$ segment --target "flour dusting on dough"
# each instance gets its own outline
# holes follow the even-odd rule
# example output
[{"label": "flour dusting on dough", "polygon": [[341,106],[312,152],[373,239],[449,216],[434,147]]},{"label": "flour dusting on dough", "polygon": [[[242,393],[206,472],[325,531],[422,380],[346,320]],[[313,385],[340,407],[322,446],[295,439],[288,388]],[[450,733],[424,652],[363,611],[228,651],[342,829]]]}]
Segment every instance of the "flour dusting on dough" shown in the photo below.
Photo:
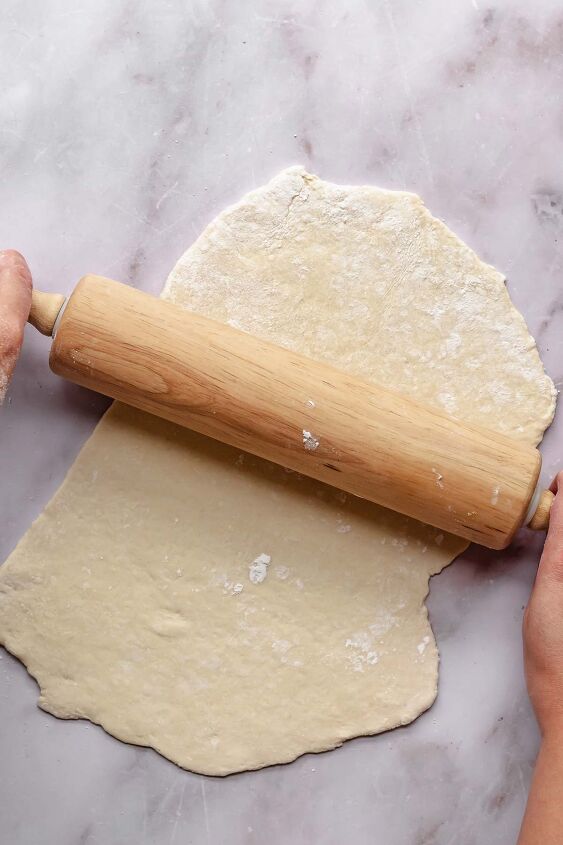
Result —
[{"label": "flour dusting on dough", "polygon": [[[438,656],[424,603],[430,575],[440,572],[466,545],[463,541],[122,405],[115,403],[84,447],[59,491],[0,570],[0,640],[23,661],[41,686],[41,707],[57,716],[89,718],[123,741],[150,746],[187,769],[215,776],[292,760],[301,754],[334,748],[348,738],[408,724],[433,703],[437,687]],[[523,320],[509,300],[502,274],[483,262],[411,193],[325,183],[300,168],[290,168],[216,217],[178,263],[165,286],[165,300],[405,394],[474,423],[536,444],[553,415],[555,393]],[[298,403],[305,430],[322,443],[322,427],[306,392]],[[303,450],[302,431],[297,429],[293,445]]]},{"label": "flour dusting on dough", "polygon": [[249,566],[249,580],[255,584],[260,584],[266,579],[268,572],[268,567],[271,562],[271,556],[262,552]]},{"label": "flour dusting on dough", "polygon": [[360,631],[345,640],[345,647],[351,651],[349,662],[355,672],[363,672],[367,666],[375,666],[379,661],[379,655],[373,646],[373,640],[369,633],[365,631]]},{"label": "flour dusting on dough", "polygon": [[241,582],[234,582],[227,580],[225,580],[223,585],[225,594],[228,594],[234,596],[238,595],[243,592],[244,586]]},{"label": "flour dusting on dough", "polygon": [[427,647],[430,642],[430,637],[426,635],[418,645],[417,648],[418,653],[421,655],[424,653]]}]

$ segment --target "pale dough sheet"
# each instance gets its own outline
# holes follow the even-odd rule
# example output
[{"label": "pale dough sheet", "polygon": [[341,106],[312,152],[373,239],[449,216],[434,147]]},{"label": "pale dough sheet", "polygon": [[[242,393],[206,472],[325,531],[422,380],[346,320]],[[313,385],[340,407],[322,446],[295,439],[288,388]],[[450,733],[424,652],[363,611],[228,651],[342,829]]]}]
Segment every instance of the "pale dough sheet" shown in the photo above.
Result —
[{"label": "pale dough sheet", "polygon": [[[436,692],[438,655],[424,604],[429,579],[466,546],[464,542],[117,404],[105,416],[75,462],[64,484],[0,571],[0,641],[24,662],[41,687],[40,706],[60,717],[87,717],[120,739],[153,747],[186,769],[220,775],[290,760],[303,753],[332,748],[346,739],[409,723],[433,702]],[[510,303],[501,274],[481,261],[410,194],[330,185],[292,167],[218,217],[183,257],[170,276],[164,295],[178,303],[410,394],[461,417],[536,443],[553,416],[555,393],[521,317]]]}]

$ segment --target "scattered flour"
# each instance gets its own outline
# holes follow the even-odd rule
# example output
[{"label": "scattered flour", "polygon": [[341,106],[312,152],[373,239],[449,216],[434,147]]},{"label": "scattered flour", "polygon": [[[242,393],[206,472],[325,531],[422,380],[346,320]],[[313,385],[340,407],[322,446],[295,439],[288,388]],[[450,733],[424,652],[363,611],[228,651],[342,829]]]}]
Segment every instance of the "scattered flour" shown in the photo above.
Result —
[{"label": "scattered flour", "polygon": [[378,663],[379,659],[379,654],[373,649],[372,638],[366,631],[356,633],[345,640],[345,647],[352,650],[349,659],[354,672],[364,672],[365,665],[374,665]]},{"label": "scattered flour", "polygon": [[491,504],[495,505],[498,503],[500,490],[500,486],[496,486],[493,490],[491,500]]},{"label": "scattered flour", "polygon": [[377,650],[376,646],[381,644],[385,635],[399,623],[396,614],[387,612],[380,614],[374,623],[370,624],[366,630],[355,632],[345,640],[345,648],[352,650],[348,658],[353,670],[357,672],[364,672],[365,666],[375,665],[379,662],[380,654]]},{"label": "scattered flour", "polygon": [[368,626],[370,636],[380,638],[390,631],[392,628],[398,624],[397,617],[392,613],[386,612],[388,613],[381,613],[378,617],[376,621]]},{"label": "scattered flour", "polygon": [[242,592],[244,587],[243,584],[238,582],[236,583],[226,580],[225,579],[224,586],[224,593],[231,595],[237,595]]},{"label": "scattered flour", "polygon": [[427,634],[417,646],[417,650],[420,655],[422,655],[426,649],[430,641],[430,638]]},{"label": "scattered flour", "polygon": [[257,584],[262,583],[268,575],[268,567],[271,561],[271,556],[262,552],[249,566],[249,579],[252,583]]},{"label": "scattered flour", "polygon": [[444,487],[443,479],[443,475],[434,468],[432,468],[432,472],[435,476],[436,480],[436,484],[439,488],[443,489]]},{"label": "scattered flour", "polygon": [[282,640],[275,640],[272,644],[272,649],[280,658],[281,663],[290,665],[296,667],[300,667],[304,664],[302,660],[295,658],[291,659],[290,651],[293,647],[294,644],[287,640],[280,639]]},{"label": "scattered flour", "polygon": [[444,357],[450,357],[456,353],[461,345],[461,339],[460,335],[456,332],[451,332],[447,339],[443,342],[442,353]]},{"label": "scattered flour", "polygon": [[321,441],[309,431],[304,429],[303,430],[303,444],[305,449],[309,451],[315,451],[318,447]]},{"label": "scattered flour", "polygon": [[[398,548],[402,552],[409,546],[409,542],[408,538],[404,537],[393,537],[390,542],[392,546]],[[384,543],[384,539],[380,542]]]}]

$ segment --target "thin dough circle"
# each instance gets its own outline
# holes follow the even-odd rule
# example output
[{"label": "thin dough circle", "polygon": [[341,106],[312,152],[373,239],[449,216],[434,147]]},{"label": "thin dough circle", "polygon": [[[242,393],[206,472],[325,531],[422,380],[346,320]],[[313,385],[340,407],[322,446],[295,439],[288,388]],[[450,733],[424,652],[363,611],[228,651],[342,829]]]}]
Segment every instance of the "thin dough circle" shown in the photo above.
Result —
[{"label": "thin dough circle", "polygon": [[[292,760],[305,752],[331,749],[350,737],[376,733],[411,721],[432,703],[436,694],[437,652],[424,603],[430,575],[440,571],[466,546],[464,542],[117,404],[105,416],[79,456],[61,488],[0,571],[0,640],[26,664],[41,686],[40,706],[60,717],[86,717],[122,740],[152,747],[188,770],[218,775]],[[521,317],[511,304],[502,278],[429,213],[413,194],[327,184],[293,167],[218,216],[182,258],[170,276],[163,295],[180,304],[405,392],[462,417],[537,443],[553,415],[555,393]]]}]

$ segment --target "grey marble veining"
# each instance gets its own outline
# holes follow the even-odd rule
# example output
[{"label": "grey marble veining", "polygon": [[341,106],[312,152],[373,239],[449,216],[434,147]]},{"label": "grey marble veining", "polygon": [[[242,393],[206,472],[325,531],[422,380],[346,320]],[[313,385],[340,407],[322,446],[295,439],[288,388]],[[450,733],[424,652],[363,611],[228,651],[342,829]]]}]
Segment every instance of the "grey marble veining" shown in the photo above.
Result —
[{"label": "grey marble veining", "polygon": [[[558,0],[463,0],[292,0],[140,0],[43,0],[6,0],[0,14],[0,242],[28,255],[39,288],[68,291],[85,271],[101,272],[157,293],[171,265],[215,213],[289,164],[300,163],[327,180],[412,189],[485,259],[507,273],[510,293],[537,339],[547,370],[559,387],[563,384],[563,191],[563,10]],[[11,845],[188,845],[312,845],[477,845],[507,845],[516,839],[538,739],[524,687],[519,626],[539,553],[539,539],[524,534],[509,551],[498,555],[473,549],[433,581],[428,605],[441,653],[440,692],[435,706],[412,726],[379,737],[356,740],[329,754],[306,756],[290,765],[222,779],[204,778],[181,771],[152,751],[122,745],[91,724],[60,722],[36,708],[37,688],[22,666],[2,651],[0,661],[0,840]],[[7,404],[0,410],[0,556],[3,560],[55,490],[107,402],[57,380],[47,369],[47,342],[30,330]],[[560,416],[544,440],[546,478],[562,466],[563,423]]]}]

